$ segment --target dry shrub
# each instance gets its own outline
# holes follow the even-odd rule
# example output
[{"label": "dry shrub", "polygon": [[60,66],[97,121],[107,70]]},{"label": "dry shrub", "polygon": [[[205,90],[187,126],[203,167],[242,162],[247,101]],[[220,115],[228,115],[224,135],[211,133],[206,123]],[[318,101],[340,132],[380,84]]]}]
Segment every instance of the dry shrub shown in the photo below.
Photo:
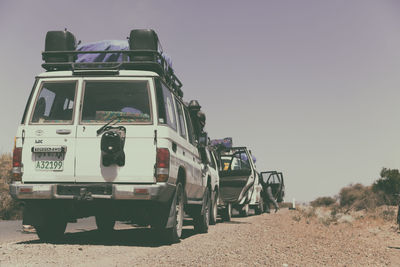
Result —
[{"label": "dry shrub", "polygon": [[366,217],[369,219],[377,219],[384,220],[384,221],[396,223],[397,215],[397,207],[395,206],[391,206],[386,205],[378,207],[376,210],[372,211],[368,211],[370,212],[366,213]]},{"label": "dry shrub", "polygon": [[337,224],[337,218],[336,214],[332,212],[334,204],[330,207],[317,207],[317,208],[310,206],[300,206],[296,209],[299,213],[293,216],[292,219],[296,221],[300,221],[302,219],[300,218],[305,218],[306,222],[309,223],[312,221],[315,221],[322,224],[326,226],[328,226],[333,223]]},{"label": "dry shrub", "polygon": [[0,188],[5,188],[7,183],[9,183],[11,178],[12,164],[12,158],[11,154],[8,153],[0,155]]},{"label": "dry shrub", "polygon": [[299,222],[301,219],[302,218],[300,214],[295,214],[297,215],[293,215],[292,218],[294,221]]},{"label": "dry shrub", "polygon": [[9,190],[1,190],[0,193],[0,218],[6,220],[18,219],[22,218],[22,208],[19,202],[15,201],[10,195],[8,191]]},{"label": "dry shrub", "polygon": [[318,197],[318,198],[311,202],[311,206],[316,207],[326,207],[331,206],[336,203],[336,199],[332,197]]},{"label": "dry shrub", "polygon": [[299,207],[295,210],[299,211],[299,212],[302,217],[309,218],[315,217],[316,213],[315,215],[315,208],[311,206],[297,206]]},{"label": "dry shrub", "polygon": [[373,210],[377,207],[384,204],[385,200],[384,201],[385,195],[381,192],[374,192],[371,186],[364,186],[361,184],[353,184],[355,185],[350,185],[346,187],[342,188],[339,194],[339,199],[340,207],[347,209],[347,211],[353,210],[357,211],[365,209],[366,210]]},{"label": "dry shrub", "polygon": [[395,221],[396,217],[396,212],[393,210],[385,210],[381,212],[382,218],[386,221]]},{"label": "dry shrub", "polygon": [[8,184],[11,180],[12,160],[12,156],[9,154],[2,154],[0,157],[0,219],[18,219],[22,217],[22,209],[19,203],[12,198],[9,193],[9,189]]},{"label": "dry shrub", "polygon": [[278,204],[281,209],[284,208],[291,208],[292,207],[292,203],[290,202],[280,202],[282,203],[278,203]]},{"label": "dry shrub", "polygon": [[331,213],[330,209],[326,208],[316,208],[315,210],[315,214],[319,222],[326,226],[328,226],[332,223],[337,221],[336,220],[335,216],[332,216]]},{"label": "dry shrub", "polygon": [[336,218],[335,216],[337,222],[339,223],[343,223],[352,224],[355,219],[354,217],[348,214],[338,214],[337,216],[336,214]]}]

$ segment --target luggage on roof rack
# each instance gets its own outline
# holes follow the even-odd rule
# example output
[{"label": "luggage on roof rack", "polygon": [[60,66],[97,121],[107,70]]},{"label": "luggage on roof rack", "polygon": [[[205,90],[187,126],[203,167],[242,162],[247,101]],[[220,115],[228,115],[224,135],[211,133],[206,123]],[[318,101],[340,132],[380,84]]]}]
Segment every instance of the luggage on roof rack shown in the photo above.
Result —
[{"label": "luggage on roof rack", "polygon": [[211,140],[211,145],[214,147],[221,147],[223,149],[228,149],[233,147],[233,142],[232,137],[225,137],[227,138],[219,139],[215,139]]},{"label": "luggage on roof rack", "polygon": [[[94,45],[90,47],[88,44],[83,50],[82,46],[76,47],[76,39],[74,35],[68,31],[49,31],[46,35],[45,50],[42,54],[42,57],[45,62],[41,66],[48,71],[67,70],[77,71],[88,70],[143,70],[156,72],[168,85],[172,87],[177,94],[182,97],[183,93],[181,89],[182,84],[173,72],[171,61],[167,55],[163,52],[157,35],[154,30],[141,29],[131,30],[128,45],[129,43],[129,47],[118,47],[117,45],[118,50],[114,50],[114,46],[110,45],[103,47]],[[125,41],[118,41],[120,45]],[[86,61],[81,59],[86,57]],[[111,41],[102,41],[106,43]],[[89,60],[91,57],[93,61]]]}]

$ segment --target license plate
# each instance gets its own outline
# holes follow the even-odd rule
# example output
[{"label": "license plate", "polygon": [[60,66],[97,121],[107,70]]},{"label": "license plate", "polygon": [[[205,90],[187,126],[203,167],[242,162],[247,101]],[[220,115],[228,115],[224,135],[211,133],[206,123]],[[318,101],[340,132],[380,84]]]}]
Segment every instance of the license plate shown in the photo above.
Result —
[{"label": "license plate", "polygon": [[63,169],[63,161],[50,161],[47,160],[43,161],[36,161],[36,170],[47,171],[62,171]]},{"label": "license plate", "polygon": [[35,166],[36,170],[43,171],[62,171],[64,166],[64,160],[63,162],[64,156],[59,153],[35,153]]}]

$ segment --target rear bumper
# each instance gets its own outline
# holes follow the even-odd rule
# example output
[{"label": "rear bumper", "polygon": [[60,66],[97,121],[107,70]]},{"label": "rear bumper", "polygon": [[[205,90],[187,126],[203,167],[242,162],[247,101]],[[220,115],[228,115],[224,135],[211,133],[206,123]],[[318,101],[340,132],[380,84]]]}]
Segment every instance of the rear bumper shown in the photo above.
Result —
[{"label": "rear bumper", "polygon": [[31,199],[63,199],[80,200],[103,199],[126,200],[144,200],[164,202],[168,201],[172,196],[174,194],[176,185],[167,183],[145,184],[32,184],[14,183],[10,185],[10,194],[16,199],[24,200]]}]

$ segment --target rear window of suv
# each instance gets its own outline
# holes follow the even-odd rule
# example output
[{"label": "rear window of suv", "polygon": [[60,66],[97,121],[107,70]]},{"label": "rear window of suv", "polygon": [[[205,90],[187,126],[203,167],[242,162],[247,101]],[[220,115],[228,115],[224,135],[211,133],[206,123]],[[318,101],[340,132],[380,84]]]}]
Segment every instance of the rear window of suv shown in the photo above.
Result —
[{"label": "rear window of suv", "polygon": [[148,83],[147,81],[86,81],[85,83],[83,104],[82,109],[81,122],[86,123],[100,123],[111,120],[118,117],[121,121],[135,123],[147,123],[151,122],[151,113],[149,92]]},{"label": "rear window of suv", "polygon": [[39,94],[35,102],[32,116],[31,117],[31,123],[40,124],[72,123],[75,97],[76,91],[76,81],[72,81],[70,82],[43,82],[41,86]]}]

